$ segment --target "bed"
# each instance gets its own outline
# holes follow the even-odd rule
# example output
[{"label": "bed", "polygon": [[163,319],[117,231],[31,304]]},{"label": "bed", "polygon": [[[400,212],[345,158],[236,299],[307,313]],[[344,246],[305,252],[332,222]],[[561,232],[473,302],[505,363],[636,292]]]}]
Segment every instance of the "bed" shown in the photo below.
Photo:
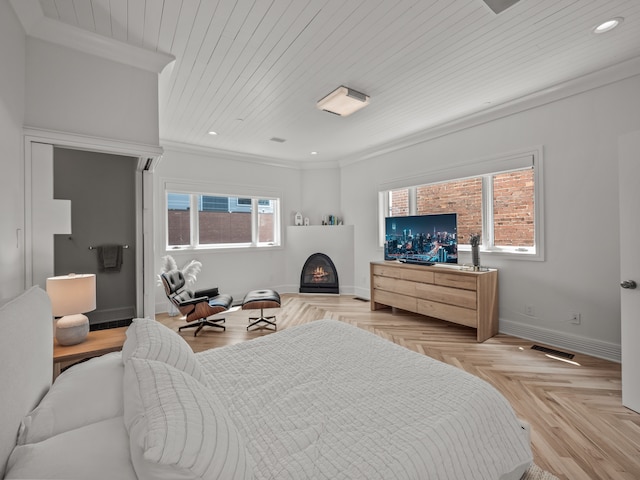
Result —
[{"label": "bed", "polygon": [[351,325],[336,320],[319,320],[243,343],[195,354],[179,334],[150,319],[134,319],[122,351],[95,358],[69,368],[51,384],[52,326],[47,293],[36,287],[0,307],[0,356],[1,388],[0,478],[97,479],[336,479],[519,479],[533,461],[527,432],[504,397],[488,383],[463,371],[411,351]]}]

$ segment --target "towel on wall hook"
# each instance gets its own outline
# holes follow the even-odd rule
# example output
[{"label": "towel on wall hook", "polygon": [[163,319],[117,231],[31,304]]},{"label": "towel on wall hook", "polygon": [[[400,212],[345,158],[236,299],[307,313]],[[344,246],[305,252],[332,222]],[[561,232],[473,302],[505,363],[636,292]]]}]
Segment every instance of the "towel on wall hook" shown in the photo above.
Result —
[{"label": "towel on wall hook", "polygon": [[106,245],[97,247],[98,253],[99,270],[105,272],[119,272],[122,266],[123,254],[123,245]]}]

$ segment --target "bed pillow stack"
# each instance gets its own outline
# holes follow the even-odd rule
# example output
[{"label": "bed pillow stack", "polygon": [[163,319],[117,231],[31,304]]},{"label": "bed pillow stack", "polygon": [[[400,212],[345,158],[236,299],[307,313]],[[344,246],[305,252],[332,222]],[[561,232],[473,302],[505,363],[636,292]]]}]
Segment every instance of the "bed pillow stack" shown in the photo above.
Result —
[{"label": "bed pillow stack", "polygon": [[202,367],[188,344],[176,333],[154,320],[136,319],[128,329],[122,357],[125,365],[124,384],[124,421],[129,434],[132,463],[140,480],[151,479],[253,479],[251,458],[246,451],[244,443],[234,424],[214,392],[208,388]]},{"label": "bed pillow stack", "polygon": [[16,446],[7,464],[6,479],[44,478],[53,479],[88,478],[117,478],[123,480],[135,480],[136,476],[131,467],[129,448],[127,448],[127,434],[123,419],[123,368],[120,352],[115,352],[72,366],[59,376],[36,408],[23,418]]}]

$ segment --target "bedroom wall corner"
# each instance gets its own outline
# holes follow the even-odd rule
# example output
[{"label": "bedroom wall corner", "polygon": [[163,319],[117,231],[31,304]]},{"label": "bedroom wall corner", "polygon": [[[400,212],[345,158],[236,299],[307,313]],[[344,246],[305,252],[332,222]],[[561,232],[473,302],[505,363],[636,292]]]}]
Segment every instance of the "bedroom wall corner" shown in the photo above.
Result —
[{"label": "bedroom wall corner", "polygon": [[310,225],[321,225],[323,216],[333,215],[342,218],[340,195],[340,171],[338,167],[326,168],[303,169],[301,173],[302,195],[302,208],[301,213],[310,220]]},{"label": "bedroom wall corner", "polygon": [[[160,272],[162,266],[161,257],[167,254],[172,255],[180,267],[194,259],[201,261],[203,265],[195,289],[217,286],[221,292],[231,294],[237,304],[249,290],[271,288],[283,293],[287,292],[286,267],[288,248],[287,227],[293,223],[293,212],[302,210],[302,186],[300,169],[266,164],[236,156],[232,157],[224,153],[165,145],[163,158],[154,172],[154,187],[157,210],[154,235],[156,256],[155,271]],[[202,192],[216,193],[220,191],[237,193],[246,190],[268,192],[281,197],[281,223],[282,245],[274,248],[228,249],[200,249],[166,250],[165,183],[180,183],[197,186]],[[155,294],[157,312],[166,312],[169,305],[162,287],[158,284]]]}]

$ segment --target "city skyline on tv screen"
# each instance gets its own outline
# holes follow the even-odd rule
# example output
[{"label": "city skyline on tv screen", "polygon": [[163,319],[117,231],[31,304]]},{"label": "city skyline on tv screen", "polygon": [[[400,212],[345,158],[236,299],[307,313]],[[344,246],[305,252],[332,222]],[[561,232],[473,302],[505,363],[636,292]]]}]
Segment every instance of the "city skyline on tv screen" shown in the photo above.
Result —
[{"label": "city skyline on tv screen", "polygon": [[444,214],[422,215],[398,217],[385,217],[385,260],[396,260],[405,259],[423,262],[444,263],[457,263],[457,215],[453,213]]}]

